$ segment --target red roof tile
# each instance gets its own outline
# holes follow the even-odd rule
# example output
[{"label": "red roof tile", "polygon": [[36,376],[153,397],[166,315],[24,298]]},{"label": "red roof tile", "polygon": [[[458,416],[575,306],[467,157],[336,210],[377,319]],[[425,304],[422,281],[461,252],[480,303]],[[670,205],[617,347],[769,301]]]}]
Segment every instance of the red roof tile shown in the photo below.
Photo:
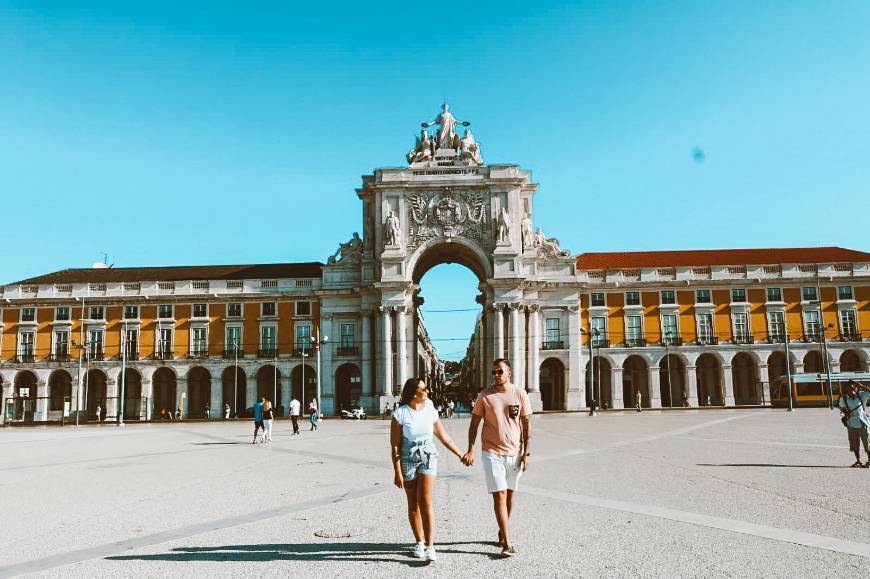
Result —
[{"label": "red roof tile", "polygon": [[95,283],[118,282],[155,281],[267,279],[290,278],[321,278],[323,264],[318,262],[302,263],[253,264],[245,265],[168,266],[164,267],[102,268],[67,269],[20,281],[14,284],[29,285],[42,285],[72,283]]},{"label": "red roof tile", "polygon": [[870,253],[836,247],[817,247],[811,248],[726,249],[720,250],[705,250],[584,253],[577,256],[577,267],[581,270],[692,266],[758,265],[773,264],[830,263],[870,263]]}]

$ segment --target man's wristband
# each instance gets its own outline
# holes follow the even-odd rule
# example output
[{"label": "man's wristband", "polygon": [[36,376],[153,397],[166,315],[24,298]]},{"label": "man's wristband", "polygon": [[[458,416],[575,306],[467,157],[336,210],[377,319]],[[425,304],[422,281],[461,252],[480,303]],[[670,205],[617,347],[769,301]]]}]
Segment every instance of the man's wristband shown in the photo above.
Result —
[{"label": "man's wristband", "polygon": [[527,457],[531,456],[531,453],[527,451],[522,454],[524,455],[522,456]]}]

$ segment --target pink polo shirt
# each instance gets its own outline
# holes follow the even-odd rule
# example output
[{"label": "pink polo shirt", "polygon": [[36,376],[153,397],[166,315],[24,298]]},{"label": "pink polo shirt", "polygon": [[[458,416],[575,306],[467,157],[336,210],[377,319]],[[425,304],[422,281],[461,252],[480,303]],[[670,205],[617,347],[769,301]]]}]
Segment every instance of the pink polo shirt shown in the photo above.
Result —
[{"label": "pink polo shirt", "polygon": [[507,389],[502,392],[491,387],[481,391],[474,402],[472,414],[483,418],[482,443],[482,450],[496,454],[514,456],[519,454],[522,429],[520,418],[510,419],[509,409],[510,405],[520,405],[519,416],[528,416],[532,414],[530,399],[525,391],[509,383]]}]

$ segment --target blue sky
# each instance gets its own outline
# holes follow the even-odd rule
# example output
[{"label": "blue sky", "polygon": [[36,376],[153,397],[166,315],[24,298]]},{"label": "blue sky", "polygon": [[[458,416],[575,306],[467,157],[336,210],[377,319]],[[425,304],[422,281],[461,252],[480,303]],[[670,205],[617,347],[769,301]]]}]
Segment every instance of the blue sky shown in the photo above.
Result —
[{"label": "blue sky", "polygon": [[[58,269],[91,265],[105,251],[117,266],[324,260],[360,226],[361,207],[353,190],[374,167],[400,165],[421,121],[432,119],[446,97],[458,117],[470,120],[487,162],[513,162],[531,170],[539,185],[534,220],[574,252],[592,251],[830,245],[869,250],[866,221],[870,204],[870,76],[870,2],[577,2],[572,4],[484,2],[440,6],[423,3],[134,3],[0,2],[0,194],[4,213],[2,283]],[[429,310],[474,308],[475,278],[457,266],[440,266],[425,277],[423,290]],[[432,314],[426,317],[433,338],[467,338],[474,313]],[[462,356],[463,340],[439,343],[448,357]],[[695,147],[704,151],[703,163],[692,158]]]}]

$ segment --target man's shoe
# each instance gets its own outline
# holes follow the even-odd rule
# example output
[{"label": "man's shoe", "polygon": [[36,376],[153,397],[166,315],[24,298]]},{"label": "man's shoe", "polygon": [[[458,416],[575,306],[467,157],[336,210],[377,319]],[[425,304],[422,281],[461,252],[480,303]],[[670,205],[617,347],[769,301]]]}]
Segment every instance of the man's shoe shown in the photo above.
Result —
[{"label": "man's shoe", "polygon": [[427,547],[425,550],[425,559],[430,562],[435,562],[437,558],[436,553],[434,546],[430,546],[432,547]]},{"label": "man's shoe", "polygon": [[425,556],[425,550],[426,552],[425,546],[423,542],[418,542],[414,547],[412,553],[413,557],[420,559],[423,559]]},{"label": "man's shoe", "polygon": [[511,557],[517,554],[517,553],[516,549],[512,546],[504,546],[501,551],[501,555],[506,558]]}]

